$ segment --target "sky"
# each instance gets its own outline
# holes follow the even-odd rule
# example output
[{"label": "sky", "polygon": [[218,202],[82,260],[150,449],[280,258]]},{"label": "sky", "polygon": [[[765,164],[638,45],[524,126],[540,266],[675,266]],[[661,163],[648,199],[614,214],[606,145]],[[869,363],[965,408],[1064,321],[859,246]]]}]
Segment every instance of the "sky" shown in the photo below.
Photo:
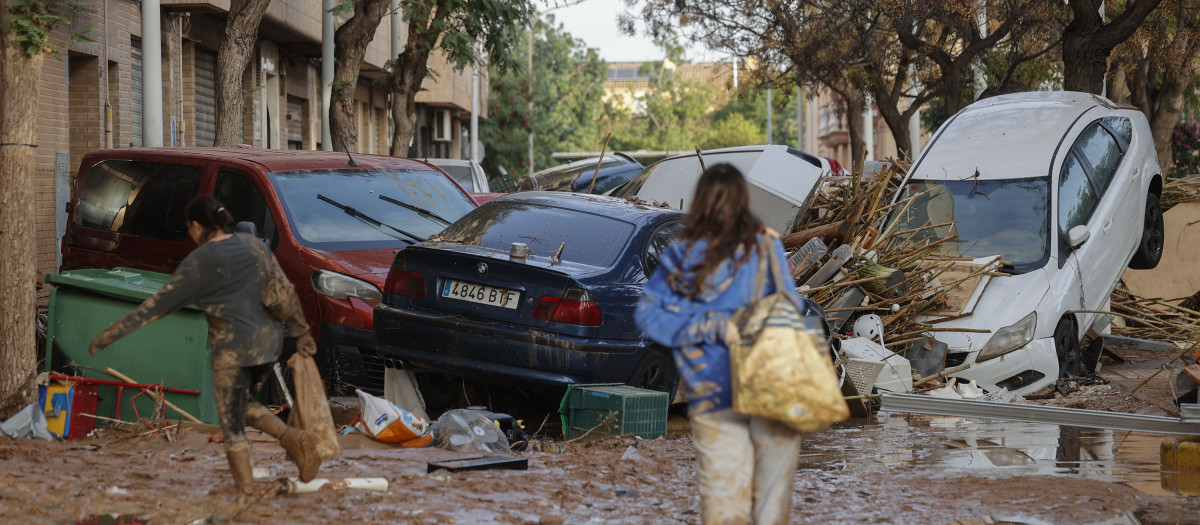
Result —
[{"label": "sky", "polygon": [[[552,10],[547,14],[553,14],[557,23],[561,24],[567,32],[584,41],[590,47],[597,48],[601,58],[609,62],[657,61],[662,59],[665,55],[662,50],[655,46],[649,37],[640,34],[632,37],[620,33],[617,23],[617,17],[625,8],[625,2],[621,0],[585,0]],[[543,0],[535,3],[543,11],[557,4],[562,5],[571,0]],[[702,53],[689,49],[685,57],[693,61],[715,59]]]}]

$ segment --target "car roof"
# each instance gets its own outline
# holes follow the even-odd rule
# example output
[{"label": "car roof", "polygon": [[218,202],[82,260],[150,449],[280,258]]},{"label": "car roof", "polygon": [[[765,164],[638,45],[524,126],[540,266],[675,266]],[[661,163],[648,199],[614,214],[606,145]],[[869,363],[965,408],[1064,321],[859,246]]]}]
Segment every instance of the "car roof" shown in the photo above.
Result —
[{"label": "car roof", "polygon": [[665,215],[682,217],[685,213],[668,207],[661,207],[644,201],[581,193],[553,191],[527,191],[507,194],[488,202],[524,202],[569,209],[606,216],[620,220],[637,223],[653,220]]},{"label": "car roof", "polygon": [[1083,114],[1098,108],[1087,121],[1110,115],[1118,108],[1110,101],[1089,93],[1054,91],[1040,91],[996,96],[973,103],[956,114],[941,127],[912,170],[912,176],[918,179],[959,180],[974,176],[977,169],[981,180],[989,180],[1048,176],[1055,153],[1063,140]]},{"label": "car roof", "polygon": [[437,166],[469,166],[473,163],[468,159],[433,158],[426,158],[422,157],[417,159]]},{"label": "car roof", "polygon": [[266,172],[271,172],[322,169],[359,169],[380,168],[433,171],[428,165],[408,158],[356,153],[350,154],[357,166],[349,166],[349,158],[345,152],[334,152],[311,150],[286,150],[247,148],[221,148],[191,147],[187,148],[118,148],[89,152],[86,157],[99,159],[150,160],[165,161],[171,159],[220,160],[256,164]]}]

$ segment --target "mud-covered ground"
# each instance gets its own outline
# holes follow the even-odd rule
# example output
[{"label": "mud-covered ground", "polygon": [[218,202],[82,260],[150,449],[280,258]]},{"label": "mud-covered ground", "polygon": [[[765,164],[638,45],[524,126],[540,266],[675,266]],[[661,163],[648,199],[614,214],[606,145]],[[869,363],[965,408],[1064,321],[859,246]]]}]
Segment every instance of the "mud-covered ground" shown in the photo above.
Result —
[{"label": "mud-covered ground", "polygon": [[[190,426],[170,441],[159,435],[105,429],[93,437],[65,442],[0,439],[0,514],[11,523],[78,523],[100,515],[125,515],[159,523],[228,522],[267,523],[699,523],[693,449],[682,419],[672,422],[677,435],[664,439],[642,440],[627,436],[569,443],[561,453],[525,452],[529,469],[426,473],[429,462],[459,458],[465,455],[435,448],[407,449],[383,445],[357,434],[341,436],[343,453],[323,464],[322,478],[384,477],[389,483],[387,491],[325,490],[313,493],[276,495],[269,479],[258,483],[263,496],[239,507],[221,446],[208,440],[215,427]],[[1046,474],[1030,469],[951,467],[928,456],[954,453],[956,445],[928,437],[929,417],[882,413],[806,436],[792,502],[794,523],[1193,523],[1200,520],[1200,497],[1171,496],[1104,477]],[[1166,416],[1172,407],[1168,399],[1153,397],[1170,391],[1163,373],[1132,394],[1142,377],[1166,360],[1162,355],[1148,355],[1104,367],[1108,384],[1084,385],[1079,391],[1039,403]],[[252,432],[255,466],[277,467],[279,476],[295,476],[294,468],[271,438]],[[915,443],[901,448],[913,461],[871,460],[879,437]],[[621,459],[632,445],[642,459]],[[1144,439],[1153,450],[1157,438]]]}]

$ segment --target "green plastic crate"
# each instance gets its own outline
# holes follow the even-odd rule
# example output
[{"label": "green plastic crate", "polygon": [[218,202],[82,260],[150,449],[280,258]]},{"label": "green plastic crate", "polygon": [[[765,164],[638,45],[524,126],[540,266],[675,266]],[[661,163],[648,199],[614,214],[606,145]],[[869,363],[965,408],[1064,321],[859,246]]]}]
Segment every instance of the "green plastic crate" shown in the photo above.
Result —
[{"label": "green plastic crate", "polygon": [[649,439],[665,436],[669,401],[668,393],[643,389],[617,383],[602,384],[570,385],[560,405],[564,434],[569,438],[576,437],[589,431],[617,435],[630,434]]}]

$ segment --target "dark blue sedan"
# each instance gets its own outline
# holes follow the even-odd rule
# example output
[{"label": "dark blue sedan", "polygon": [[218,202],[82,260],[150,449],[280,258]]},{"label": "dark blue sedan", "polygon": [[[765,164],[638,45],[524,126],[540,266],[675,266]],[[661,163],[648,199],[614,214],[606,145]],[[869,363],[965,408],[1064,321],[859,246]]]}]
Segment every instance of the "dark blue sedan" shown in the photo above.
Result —
[{"label": "dark blue sedan", "polygon": [[650,389],[671,390],[677,380],[669,351],[643,338],[632,316],[644,284],[657,265],[659,253],[681,233],[683,212],[610,197],[565,192],[525,192],[502,196],[473,210],[438,235],[398,252],[386,281],[382,303],[375,308],[374,323],[378,351],[383,358],[398,360],[413,368],[473,378],[488,382],[529,383],[558,386],[574,383],[624,383]]}]

